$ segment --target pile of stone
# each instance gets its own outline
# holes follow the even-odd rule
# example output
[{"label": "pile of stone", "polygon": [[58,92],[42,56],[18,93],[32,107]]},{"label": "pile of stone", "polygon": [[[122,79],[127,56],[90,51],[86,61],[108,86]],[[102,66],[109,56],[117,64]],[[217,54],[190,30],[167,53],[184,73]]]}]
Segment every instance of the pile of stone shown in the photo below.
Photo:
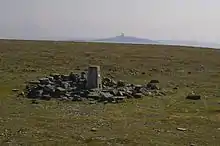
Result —
[{"label": "pile of stone", "polygon": [[[26,88],[25,93],[28,98],[40,99],[49,100],[52,98],[56,98],[61,100],[80,101],[87,99],[91,99],[100,102],[107,102],[116,103],[128,98],[141,98],[148,95],[152,96],[153,95],[160,95],[160,96],[164,95],[160,90],[158,86],[159,81],[155,80],[152,80],[148,83],[144,85],[140,85],[128,84],[121,80],[117,81],[109,78],[102,78],[98,75],[93,77],[97,79],[91,79],[91,72],[85,73],[87,72],[82,72],[79,74],[70,72],[72,73],[67,75],[63,75],[55,73],[51,74],[48,76],[40,79],[36,81],[31,81],[27,84]],[[97,78],[100,78],[98,81]],[[93,80],[92,82],[89,80]]]}]

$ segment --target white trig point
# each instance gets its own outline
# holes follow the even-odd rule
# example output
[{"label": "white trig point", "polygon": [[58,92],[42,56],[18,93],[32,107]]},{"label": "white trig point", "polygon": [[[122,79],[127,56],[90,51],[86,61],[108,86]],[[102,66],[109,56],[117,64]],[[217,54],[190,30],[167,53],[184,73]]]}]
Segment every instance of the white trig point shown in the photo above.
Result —
[{"label": "white trig point", "polygon": [[88,69],[87,82],[87,88],[90,89],[94,89],[96,88],[101,89],[102,87],[101,79],[100,66],[95,65],[91,65],[91,67],[90,65]]}]

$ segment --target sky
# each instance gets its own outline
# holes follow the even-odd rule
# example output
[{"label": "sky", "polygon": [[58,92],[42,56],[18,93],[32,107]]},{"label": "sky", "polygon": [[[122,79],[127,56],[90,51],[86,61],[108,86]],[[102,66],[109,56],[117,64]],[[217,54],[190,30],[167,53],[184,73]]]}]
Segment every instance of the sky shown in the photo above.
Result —
[{"label": "sky", "polygon": [[0,0],[0,38],[33,39],[64,39],[87,38],[104,38],[118,35],[123,31],[125,35],[158,40],[189,40],[211,42],[220,42],[220,8],[219,10],[220,0]]}]

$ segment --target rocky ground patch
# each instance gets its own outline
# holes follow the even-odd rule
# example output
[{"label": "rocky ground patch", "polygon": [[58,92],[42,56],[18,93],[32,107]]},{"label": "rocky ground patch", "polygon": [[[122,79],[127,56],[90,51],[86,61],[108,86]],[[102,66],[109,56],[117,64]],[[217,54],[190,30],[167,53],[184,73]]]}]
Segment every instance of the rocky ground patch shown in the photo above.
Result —
[{"label": "rocky ground patch", "polygon": [[68,75],[53,73],[46,77],[41,78],[35,81],[31,81],[27,84],[24,92],[26,97],[30,98],[39,99],[50,100],[51,98],[55,98],[61,100],[77,101],[81,101],[86,99],[95,100],[99,102],[117,103],[130,98],[141,98],[145,96],[162,96],[167,95],[158,87],[159,81],[157,80],[150,80],[147,84],[141,85],[129,84],[122,80],[116,81],[110,78],[104,77],[102,79],[102,88],[87,89],[86,85],[87,83],[86,72],[82,72],[79,74],[70,72]]}]

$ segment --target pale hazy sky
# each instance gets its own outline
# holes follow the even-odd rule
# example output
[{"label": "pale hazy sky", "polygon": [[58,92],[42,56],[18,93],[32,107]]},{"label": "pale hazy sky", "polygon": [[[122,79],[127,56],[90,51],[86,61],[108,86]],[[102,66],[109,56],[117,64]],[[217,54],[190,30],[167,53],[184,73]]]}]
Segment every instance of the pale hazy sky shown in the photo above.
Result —
[{"label": "pale hazy sky", "polygon": [[96,38],[109,37],[117,35],[123,32],[127,35],[153,39],[197,40],[202,41],[220,42],[220,0],[0,0],[0,38],[15,38],[36,39],[61,37],[66,38],[84,38],[82,37]]}]

